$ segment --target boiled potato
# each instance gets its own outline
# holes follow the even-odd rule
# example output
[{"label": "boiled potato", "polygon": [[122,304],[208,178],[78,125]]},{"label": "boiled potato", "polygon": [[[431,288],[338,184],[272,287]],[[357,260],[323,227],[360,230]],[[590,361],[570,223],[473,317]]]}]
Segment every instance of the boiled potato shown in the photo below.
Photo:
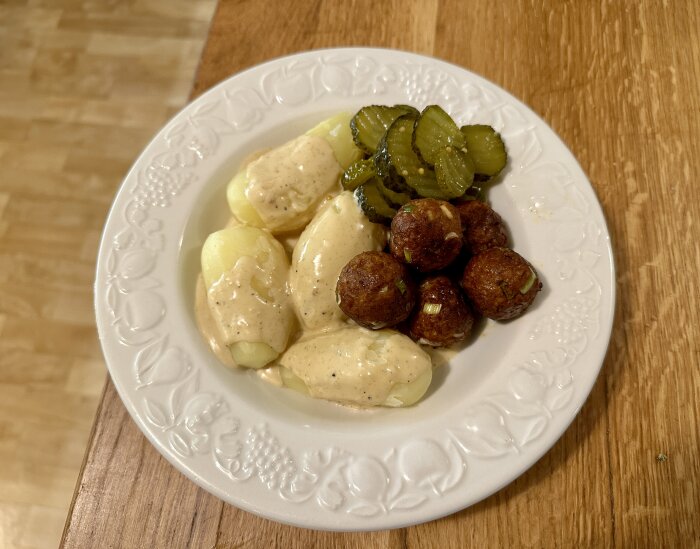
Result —
[{"label": "boiled potato", "polygon": [[[405,407],[410,406],[418,402],[428,389],[432,379],[432,371],[425,370],[413,383],[395,383],[384,402],[378,405],[388,407]],[[309,397],[310,392],[304,381],[291,370],[287,368],[281,367],[280,372],[282,381],[285,387],[292,389]]]},{"label": "boiled potato", "polygon": [[335,289],[340,272],[348,261],[361,252],[382,250],[386,242],[386,231],[384,227],[370,222],[364,215],[356,203],[351,192],[345,191],[324,206],[313,219],[302,233],[292,255],[292,269],[290,275],[290,285],[292,297],[300,319],[305,328],[314,329],[332,326],[334,322],[347,318],[336,304]]},{"label": "boiled potato", "polygon": [[266,231],[258,228],[242,225],[224,229],[211,234],[204,243],[201,254],[202,275],[207,291],[207,298],[212,317],[235,362],[242,367],[259,368],[274,360],[285,348],[296,321],[291,301],[287,291],[287,280],[289,269],[287,257],[280,243]]},{"label": "boiled potato", "polygon": [[[336,190],[339,174],[351,163],[362,155],[353,142],[349,126],[350,114],[343,113],[323,121],[302,136],[264,154],[236,174],[227,187],[227,200],[232,213],[243,222],[256,227],[266,228],[275,234],[302,228],[311,218],[316,207],[327,194]],[[328,147],[315,149],[319,145],[314,140],[322,139],[330,145],[331,153],[327,153]]]},{"label": "boiled potato", "polygon": [[408,337],[392,330],[368,330],[353,326],[327,333],[317,334],[299,341],[292,345],[279,359],[283,384],[288,387],[311,396],[352,405],[401,407],[413,405],[424,395],[432,380],[432,364],[429,355]]},{"label": "boiled potato", "polygon": [[404,407],[409,406],[419,401],[423,396],[429,387],[432,380],[432,370],[427,370],[420,374],[416,380],[410,383],[395,383],[383,404],[388,407]]},{"label": "boiled potato", "polygon": [[362,152],[358,149],[354,143],[350,127],[350,121],[352,117],[349,113],[340,113],[325,120],[306,132],[306,135],[316,136],[324,138],[332,147],[337,160],[343,170],[362,157]]},{"label": "boiled potato", "polygon": [[237,173],[227,186],[226,195],[229,206],[231,211],[236,218],[243,223],[256,227],[265,227],[264,223],[245,195],[245,191],[248,184],[248,180],[245,168]]}]

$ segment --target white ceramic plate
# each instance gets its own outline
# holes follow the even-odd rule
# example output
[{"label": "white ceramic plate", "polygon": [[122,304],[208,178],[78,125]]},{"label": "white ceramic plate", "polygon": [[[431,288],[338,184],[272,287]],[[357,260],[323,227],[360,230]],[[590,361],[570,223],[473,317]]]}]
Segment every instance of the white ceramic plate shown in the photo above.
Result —
[{"label": "white ceramic plate", "polygon": [[[175,467],[205,489],[236,506],[274,520],[315,529],[370,530],[400,527],[444,516],[483,499],[521,474],[555,443],[582,406],[599,372],[608,344],[614,309],[614,267],[606,224],[594,192],[573,156],[548,126],[527,107],[495,85],[457,66],[419,55],[380,49],[335,49],[308,52],[270,61],[229,78],[187,106],[163,128],[139,157],[116,196],[101,242],[95,287],[97,325],[109,371],[127,409],[151,442]],[[283,143],[332,113],[372,104],[440,104],[460,123],[488,123],[502,133],[511,159],[502,182],[490,190],[489,198],[508,223],[515,249],[531,261],[540,273],[545,287],[525,316],[508,323],[489,323],[477,340],[437,372],[427,397],[415,407],[357,412],[265,384],[248,371],[231,371],[220,365],[200,338],[193,317],[193,292],[200,247],[207,234],[221,227],[227,218],[224,189],[242,158],[254,150]]]}]

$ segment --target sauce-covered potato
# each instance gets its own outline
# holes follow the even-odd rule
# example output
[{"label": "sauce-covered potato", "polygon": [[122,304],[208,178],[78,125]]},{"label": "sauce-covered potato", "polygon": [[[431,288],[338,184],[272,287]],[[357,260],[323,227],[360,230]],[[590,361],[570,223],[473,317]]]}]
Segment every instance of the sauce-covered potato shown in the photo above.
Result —
[{"label": "sauce-covered potato", "polygon": [[533,302],[542,285],[533,266],[516,252],[506,248],[493,248],[472,257],[466,267],[460,283],[474,307],[482,315],[495,320],[507,320],[521,315]]},{"label": "sauce-covered potato", "polygon": [[336,282],[344,265],[360,252],[381,250],[386,242],[386,231],[384,227],[370,222],[364,215],[354,200],[351,192],[345,191],[326,204],[313,219],[302,233],[293,251],[290,278],[291,295],[303,327],[307,329],[326,329],[331,327],[338,321],[345,319],[343,312],[336,304]]},{"label": "sauce-covered potato", "polygon": [[471,333],[474,320],[472,313],[462,296],[461,290],[451,279],[443,275],[426,277],[418,287],[418,302],[409,322],[409,332],[411,337],[420,343],[438,347],[448,346],[463,340]]},{"label": "sauce-covered potato", "polygon": [[263,154],[236,174],[227,187],[227,199],[233,215],[242,222],[256,227],[265,228],[275,234],[303,228],[311,219],[318,205],[327,194],[335,189],[341,172],[351,163],[359,158],[360,152],[353,144],[349,128],[349,114],[339,114],[323,122],[297,138]]},{"label": "sauce-covered potato", "polygon": [[450,264],[458,255],[462,246],[462,229],[458,211],[453,205],[446,201],[429,198],[411,200],[399,210],[392,220],[390,243],[391,253],[399,260],[423,272],[440,270]]},{"label": "sauce-covered potato", "polygon": [[206,239],[201,252],[202,273],[210,312],[224,345],[228,347],[235,363],[241,366],[259,368],[274,360],[285,348],[295,324],[295,316],[286,283],[289,271],[289,263],[281,244],[266,231],[249,226],[237,226],[214,232]]},{"label": "sauce-covered potato", "polygon": [[432,377],[432,365],[430,356],[408,337],[392,330],[368,330],[358,327],[349,327],[332,332],[304,338],[291,346],[280,358],[282,382],[286,386],[315,397],[363,407],[376,406],[402,407],[412,405],[422,397],[430,384]]},{"label": "sauce-covered potato", "polygon": [[348,316],[362,326],[372,329],[378,329],[398,324],[408,317],[415,303],[415,285],[406,266],[389,254],[381,252],[364,252],[352,258],[342,269],[336,287],[336,300],[339,308]]}]

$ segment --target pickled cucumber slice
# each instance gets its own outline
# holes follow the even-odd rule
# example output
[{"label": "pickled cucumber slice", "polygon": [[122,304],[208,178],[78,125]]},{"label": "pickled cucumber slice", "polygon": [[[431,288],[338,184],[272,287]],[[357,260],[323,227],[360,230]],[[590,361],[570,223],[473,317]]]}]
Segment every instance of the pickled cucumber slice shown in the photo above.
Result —
[{"label": "pickled cucumber slice", "polygon": [[442,189],[439,185],[433,171],[433,177],[429,179],[425,179],[421,181],[419,186],[415,187],[420,197],[427,198],[434,198],[440,200],[449,200],[450,198]]},{"label": "pickled cucumber slice", "polygon": [[476,175],[484,175],[490,177],[497,175],[505,166],[507,161],[507,153],[501,136],[490,126],[486,125],[468,125],[460,127],[460,130],[465,139],[466,147],[474,161]]},{"label": "pickled cucumber slice", "polygon": [[371,180],[359,186],[354,192],[355,197],[359,205],[369,220],[375,223],[380,223],[386,225],[390,225],[393,218],[397,211],[391,206],[380,192],[377,186],[377,181]]},{"label": "pickled cucumber slice", "polygon": [[384,197],[389,205],[395,208],[398,208],[413,199],[414,197],[411,193],[405,192],[398,192],[393,190],[386,186],[384,182],[380,178],[376,178],[375,181],[380,194]]},{"label": "pickled cucumber slice", "polygon": [[452,147],[446,147],[439,152],[436,159],[435,168],[436,177],[439,188],[447,195],[451,198],[456,198],[462,196],[473,183],[475,169],[474,162],[469,154]]},{"label": "pickled cucumber slice", "polygon": [[410,105],[404,104],[398,104],[393,106],[396,108],[399,108],[404,110],[404,114],[410,114],[416,117],[420,116],[420,111],[414,107]]},{"label": "pickled cucumber slice", "polygon": [[357,161],[348,167],[343,173],[341,178],[341,182],[343,189],[353,191],[359,186],[375,176],[377,173],[376,167],[373,159],[371,158]]},{"label": "pickled cucumber slice", "polygon": [[434,170],[420,159],[412,146],[412,138],[415,117],[409,114],[401,116],[390,126],[380,144],[376,157],[376,161],[379,175],[383,177],[387,187],[398,192],[414,193],[420,196],[444,199],[449,198],[438,186]]},{"label": "pickled cucumber slice", "polygon": [[388,106],[372,105],[363,108],[354,115],[350,122],[350,126],[355,144],[369,155],[374,154],[377,150],[378,145],[387,130],[390,126],[399,116],[416,111],[414,108],[403,105],[395,106]]},{"label": "pickled cucumber slice", "polygon": [[465,137],[450,116],[438,105],[431,105],[425,108],[416,122],[413,135],[413,145],[423,160],[432,166],[437,161],[437,157],[440,151],[449,146],[458,149],[464,148],[466,142]]},{"label": "pickled cucumber slice", "polygon": [[475,177],[475,181],[466,191],[459,199],[458,202],[473,200],[478,200],[484,202],[486,201],[486,188],[484,183],[477,182]]}]

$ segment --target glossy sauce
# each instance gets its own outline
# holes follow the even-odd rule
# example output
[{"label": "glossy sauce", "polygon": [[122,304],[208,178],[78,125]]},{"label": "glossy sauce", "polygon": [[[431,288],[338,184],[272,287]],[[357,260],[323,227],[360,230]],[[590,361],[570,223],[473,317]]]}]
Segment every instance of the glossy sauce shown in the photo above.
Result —
[{"label": "glossy sauce", "polygon": [[292,255],[292,265],[290,275],[290,288],[293,301],[301,323],[306,330],[329,330],[338,327],[338,322],[347,319],[336,303],[335,290],[339,274],[346,263],[356,255],[365,251],[380,251],[386,243],[386,230],[382,226],[369,222],[356,203],[351,192],[344,191],[324,206],[302,233]]},{"label": "glossy sauce", "polygon": [[273,248],[266,238],[260,238],[257,243],[257,257],[247,256],[240,257],[232,268],[215,281],[207,291],[207,303],[214,323],[218,328],[223,344],[228,345],[239,341],[252,342],[264,342],[278,352],[282,352],[286,348],[290,329],[295,320],[294,312],[287,288],[288,271],[284,252],[278,242]]},{"label": "glossy sauce", "polygon": [[[198,280],[196,307],[198,328],[218,358],[231,367],[234,363],[226,346],[235,341],[260,341],[261,334],[265,333],[265,341],[283,354],[271,366],[257,371],[262,380],[282,386],[279,368],[285,366],[305,383],[311,396],[357,406],[374,406],[382,404],[397,383],[411,383],[432,367],[430,356],[409,338],[392,330],[369,331],[348,320],[336,304],[335,289],[340,270],[352,257],[364,251],[381,250],[386,242],[386,229],[367,220],[350,192],[343,192],[322,205],[311,221],[314,211],[330,191],[336,191],[340,168],[328,143],[322,138],[303,136],[263,155],[248,167],[249,184],[245,194],[271,230],[286,230],[308,224],[293,249],[289,280],[271,265],[251,257],[239,259],[232,271],[225,274],[206,292]],[[301,323],[301,331],[293,335],[294,343],[284,351],[289,315],[295,312]],[[249,291],[262,283],[269,299],[261,299],[260,292]]]},{"label": "glossy sauce", "polygon": [[308,223],[322,197],[336,187],[339,176],[342,170],[329,143],[322,137],[303,135],[287,143],[264,154],[247,166],[248,184],[245,191],[245,195],[268,229],[274,232],[293,230],[301,228]]},{"label": "glossy sauce", "polygon": [[221,362],[230,367],[237,367],[231,355],[213,318],[208,303],[207,293],[202,275],[200,273],[196,281],[195,300],[195,317],[198,329],[214,354]]},{"label": "glossy sauce", "polygon": [[356,326],[349,326],[332,332],[319,334],[304,338],[291,346],[279,359],[282,366],[290,369],[305,382],[311,396],[355,405],[370,406],[383,404],[396,383],[412,383],[432,367],[430,356],[406,336],[392,330],[369,330]]}]

